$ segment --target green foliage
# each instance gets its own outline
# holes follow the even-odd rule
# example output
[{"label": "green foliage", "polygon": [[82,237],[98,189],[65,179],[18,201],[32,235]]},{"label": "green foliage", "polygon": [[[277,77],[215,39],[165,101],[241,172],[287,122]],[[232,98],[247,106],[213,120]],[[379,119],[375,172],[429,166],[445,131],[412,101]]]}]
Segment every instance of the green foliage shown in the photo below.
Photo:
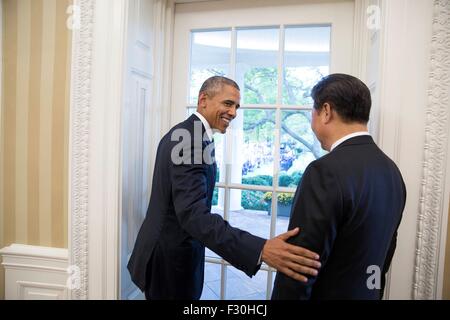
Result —
[{"label": "green foliage", "polygon": [[288,205],[292,204],[292,203],[294,196],[292,193],[279,193],[277,197],[278,203],[279,204],[284,205]]},{"label": "green foliage", "polygon": [[275,110],[260,110],[250,109],[244,111],[244,121],[243,126],[245,134],[245,143],[254,142],[267,142],[273,144],[274,134]]},{"label": "green foliage", "polygon": [[284,187],[296,188],[299,184],[301,180],[302,176],[302,172],[298,171],[296,171],[289,175],[288,176],[287,172],[281,172],[279,176],[279,186]]},{"label": "green foliage", "polygon": [[[279,193],[277,196],[277,198],[278,204],[283,205],[288,205],[292,204],[293,198],[294,198],[294,194],[292,193]],[[263,197],[263,200],[270,206],[272,199],[272,192],[266,192]]]},{"label": "green foliage", "polygon": [[255,68],[251,69],[247,72],[244,77],[245,81],[244,98],[244,104],[275,104],[277,100],[277,90],[278,86],[277,85],[278,75],[277,68]]},{"label": "green foliage", "polygon": [[288,175],[286,175],[288,174],[284,172],[279,175],[279,186],[286,187],[287,187],[291,186],[292,182],[292,177]]},{"label": "green foliage", "polygon": [[293,184],[296,188],[298,186],[301,180],[303,173],[299,171],[295,171],[292,175],[292,186]]},{"label": "green foliage", "polygon": [[263,192],[259,191],[255,191],[243,190],[242,193],[241,201],[241,205],[244,209],[251,210],[258,210],[267,211],[269,207],[269,204],[262,199],[262,196]]},{"label": "green foliage", "polygon": [[249,177],[245,178],[244,176],[242,179],[242,184],[252,185],[256,185],[271,186],[273,182],[273,177],[268,175],[258,175],[260,176]]},{"label": "green foliage", "polygon": [[218,188],[215,188],[213,194],[212,202],[212,206],[217,206],[218,204]]}]

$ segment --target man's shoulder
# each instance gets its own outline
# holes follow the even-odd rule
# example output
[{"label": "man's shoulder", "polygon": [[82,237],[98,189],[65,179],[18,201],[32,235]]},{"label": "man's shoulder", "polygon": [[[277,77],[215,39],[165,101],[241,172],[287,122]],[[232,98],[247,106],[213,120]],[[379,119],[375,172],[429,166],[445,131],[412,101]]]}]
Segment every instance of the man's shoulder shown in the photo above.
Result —
[{"label": "man's shoulder", "polygon": [[164,141],[171,141],[173,136],[178,136],[183,135],[186,131],[190,133],[193,129],[193,121],[188,121],[191,119],[187,119],[179,123],[174,126],[165,134],[161,140]]}]

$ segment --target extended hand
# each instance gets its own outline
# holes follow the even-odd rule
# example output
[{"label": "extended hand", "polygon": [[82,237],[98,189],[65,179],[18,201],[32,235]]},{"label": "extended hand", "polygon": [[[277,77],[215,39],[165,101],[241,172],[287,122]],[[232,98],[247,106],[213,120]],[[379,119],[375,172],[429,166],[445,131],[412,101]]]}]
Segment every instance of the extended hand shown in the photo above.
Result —
[{"label": "extended hand", "polygon": [[322,266],[318,260],[320,256],[313,252],[298,246],[292,245],[286,242],[287,239],[298,234],[299,228],[289,231],[274,238],[266,241],[262,251],[262,259],[265,263],[297,281],[307,282],[308,278],[303,275],[309,275],[316,276],[318,273],[317,269]]}]

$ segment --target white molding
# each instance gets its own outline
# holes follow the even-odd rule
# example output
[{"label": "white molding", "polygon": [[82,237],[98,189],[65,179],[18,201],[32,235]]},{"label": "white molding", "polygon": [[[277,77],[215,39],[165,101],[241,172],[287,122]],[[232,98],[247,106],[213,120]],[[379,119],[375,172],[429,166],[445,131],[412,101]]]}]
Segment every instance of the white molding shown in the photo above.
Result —
[{"label": "white molding", "polygon": [[[17,281],[17,298],[20,300],[30,299],[31,298],[36,299],[39,297],[40,299],[61,300],[66,300],[68,296],[67,286],[62,285],[41,283],[37,282],[23,281]],[[40,292],[33,292],[27,296],[26,290],[31,288],[40,290]],[[52,291],[49,293],[45,291]]]},{"label": "white molding", "polygon": [[69,153],[69,215],[68,219],[70,264],[80,267],[80,287],[71,291],[72,299],[86,299],[88,294],[88,242],[88,213],[89,191],[89,140],[90,130],[89,126],[91,103],[91,87],[90,83],[91,77],[93,32],[94,0],[75,0],[74,5],[80,7],[80,30],[73,30],[72,51],[71,86]]},{"label": "white molding", "polygon": [[47,259],[66,260],[68,254],[66,249],[55,248],[49,247],[39,247],[27,245],[16,244],[12,244],[11,246],[4,248],[0,250],[0,254],[4,255],[13,256],[39,257],[43,257]]},{"label": "white molding", "polygon": [[422,183],[418,224],[416,258],[414,281],[414,299],[438,299],[442,293],[438,290],[438,286],[442,289],[442,283],[438,284],[439,273],[444,271],[439,269],[440,260],[445,259],[441,252],[441,236],[445,231],[446,226],[442,226],[443,216],[447,214],[443,208],[448,206],[443,201],[448,197],[444,194],[445,188],[446,167],[448,163],[448,129],[450,121],[449,117],[450,93],[450,0],[435,0],[433,22],[428,97],[428,104],[426,110],[425,142]]},{"label": "white molding", "polygon": [[[81,30],[74,30],[73,47],[70,134],[70,166],[69,241],[70,264],[80,268],[80,287],[71,291],[71,299],[117,299],[119,295],[120,250],[119,246],[120,226],[120,151],[121,114],[123,97],[123,75],[125,56],[128,0],[77,0],[75,4],[81,7]],[[155,81],[159,81],[163,92],[158,97],[163,119],[162,131],[165,130],[165,123],[170,116],[167,112],[171,86],[167,76],[171,71],[167,63],[163,63],[171,51],[172,45],[171,37],[160,38],[158,42],[164,49],[158,60],[162,67],[155,74]],[[165,6],[157,0],[161,14],[158,18],[159,28],[171,34],[173,22],[174,6],[171,0]]]},{"label": "white molding", "polygon": [[128,0],[79,0],[75,3],[81,7],[81,29],[74,32],[73,47],[70,135],[70,202],[69,206],[70,218],[69,222],[70,234],[70,263],[80,269],[80,287],[71,292],[72,299],[117,299],[119,283],[119,237],[120,197],[119,189],[120,175],[120,122],[122,99],[122,85],[126,16]]},{"label": "white molding", "polygon": [[390,299],[414,299],[414,279],[417,261],[416,243],[418,235],[416,231],[419,219],[420,196],[424,142],[427,134],[425,127],[426,118],[425,107],[427,103],[427,93],[431,44],[433,2],[422,0],[413,2],[406,0],[398,0],[394,1],[382,0],[380,4],[382,9],[382,23],[379,35],[380,39],[379,74],[377,80],[377,85],[379,108],[379,130],[378,143],[384,152],[396,162],[402,173],[407,187],[407,202],[399,230],[396,250],[388,279],[386,297]]},{"label": "white molding", "polygon": [[70,276],[68,266],[68,250],[64,249],[14,244],[0,250],[0,256],[2,256],[2,265],[5,270],[5,297],[7,300],[28,299],[68,299],[68,293],[67,283]]},{"label": "white molding", "polygon": [[367,74],[367,63],[369,44],[369,32],[367,28],[367,16],[366,9],[369,5],[369,0],[355,0],[354,3],[354,32],[353,57],[352,61],[353,65],[353,75],[359,78],[365,82]]},{"label": "white molding", "polygon": [[[396,82],[390,78],[396,77],[394,73],[389,73],[390,67],[394,65],[393,58],[393,52],[389,50],[398,35],[388,30],[396,30],[397,34],[404,31],[400,29],[402,21],[397,21],[392,16],[392,12],[398,12],[397,8],[405,5],[405,0],[397,1],[394,5],[399,6],[392,10],[392,2],[386,0],[382,0],[381,6],[383,10],[382,15],[382,26],[380,32],[381,41],[380,42],[380,49],[379,74],[377,78],[378,88],[379,92],[378,96],[379,108],[375,111],[374,115],[378,120],[378,134],[375,139],[384,152],[388,154],[398,166],[399,164],[399,146],[401,142],[400,134],[402,123],[399,116],[401,107],[398,103],[399,107],[388,110],[387,106],[392,103],[393,95],[386,83],[389,81]],[[384,299],[388,300],[391,299],[392,272],[392,265],[387,275]],[[401,43],[397,45],[401,48],[405,44]]]},{"label": "white molding", "polygon": [[[161,125],[158,133],[160,138],[170,129],[171,119],[172,75],[173,57],[173,53],[175,5],[174,0],[169,0],[163,1],[159,0],[155,2],[154,20],[155,19],[155,57],[154,62],[155,78],[153,91],[154,95],[154,100],[155,105],[161,112]],[[156,142],[152,150],[156,150],[158,142]]]}]

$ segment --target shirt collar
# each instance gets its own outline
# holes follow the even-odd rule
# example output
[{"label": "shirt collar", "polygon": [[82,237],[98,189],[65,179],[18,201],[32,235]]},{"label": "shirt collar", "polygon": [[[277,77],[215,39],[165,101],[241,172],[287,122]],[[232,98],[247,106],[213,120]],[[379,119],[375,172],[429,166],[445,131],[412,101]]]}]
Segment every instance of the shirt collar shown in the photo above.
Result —
[{"label": "shirt collar", "polygon": [[362,132],[355,132],[345,136],[333,143],[333,144],[331,147],[330,152],[332,151],[341,144],[346,141],[352,138],[360,136],[370,136],[370,133],[365,131],[360,131]]},{"label": "shirt collar", "polygon": [[194,111],[194,115],[198,117],[201,121],[204,127],[210,142],[213,140],[213,135],[214,133],[210,126],[210,125],[206,119],[200,113],[196,111],[195,113]]}]

